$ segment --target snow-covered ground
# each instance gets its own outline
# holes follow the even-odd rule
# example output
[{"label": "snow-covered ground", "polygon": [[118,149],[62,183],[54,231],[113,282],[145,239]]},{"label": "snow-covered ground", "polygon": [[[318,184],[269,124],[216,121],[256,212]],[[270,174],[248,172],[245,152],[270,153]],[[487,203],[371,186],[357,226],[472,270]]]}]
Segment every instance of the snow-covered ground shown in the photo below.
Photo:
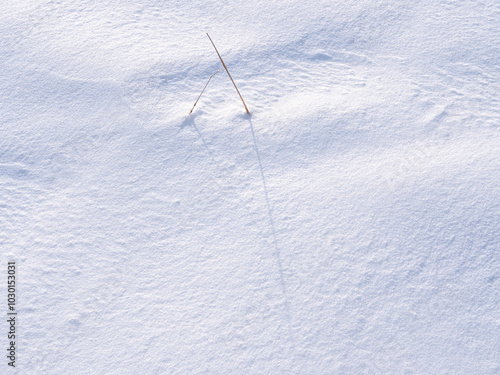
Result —
[{"label": "snow-covered ground", "polygon": [[[499,157],[500,153],[500,3],[496,0],[455,0],[400,2],[384,0],[248,1],[40,1],[3,1],[0,16],[0,260],[6,276],[7,260],[18,262],[18,332],[16,369],[10,368],[4,354],[0,374],[500,374],[500,367]],[[187,115],[208,78],[222,66],[205,33],[211,34],[252,114],[248,116],[224,69],[215,75],[191,115]],[[6,287],[1,312],[7,313]],[[2,334],[1,348],[8,345],[6,334]]]}]

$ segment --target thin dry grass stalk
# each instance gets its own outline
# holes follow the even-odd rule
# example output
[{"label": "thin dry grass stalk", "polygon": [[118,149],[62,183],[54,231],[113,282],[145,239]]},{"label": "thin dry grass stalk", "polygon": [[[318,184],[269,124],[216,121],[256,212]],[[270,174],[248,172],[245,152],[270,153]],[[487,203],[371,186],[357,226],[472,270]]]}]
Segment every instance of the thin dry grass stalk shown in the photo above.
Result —
[{"label": "thin dry grass stalk", "polygon": [[217,74],[222,68],[221,68],[210,76],[206,84],[198,97],[191,110],[189,113],[190,114],[192,113],[197,103],[201,97],[203,93],[208,85],[213,76]]},{"label": "thin dry grass stalk", "polygon": [[239,91],[227,68],[223,60],[214,43],[210,37],[208,33],[207,34],[207,35],[215,49],[221,61],[223,66],[225,69],[235,88],[244,106],[247,113],[250,114],[250,113]]}]

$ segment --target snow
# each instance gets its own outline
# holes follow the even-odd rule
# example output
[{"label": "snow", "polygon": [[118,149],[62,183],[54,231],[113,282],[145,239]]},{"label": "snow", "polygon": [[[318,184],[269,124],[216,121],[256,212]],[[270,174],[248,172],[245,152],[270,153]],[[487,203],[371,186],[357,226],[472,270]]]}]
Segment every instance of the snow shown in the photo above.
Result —
[{"label": "snow", "polygon": [[[372,0],[333,2],[265,1],[63,1],[30,0],[2,4],[0,55],[0,261],[16,261],[18,268],[18,332],[16,369],[0,363],[0,373],[45,374],[494,374],[500,373],[499,169],[500,79],[500,4],[496,1],[426,0],[412,3]],[[187,115],[209,77],[222,66],[205,33],[211,35],[252,114],[248,116],[225,71],[214,76],[192,114]]]}]

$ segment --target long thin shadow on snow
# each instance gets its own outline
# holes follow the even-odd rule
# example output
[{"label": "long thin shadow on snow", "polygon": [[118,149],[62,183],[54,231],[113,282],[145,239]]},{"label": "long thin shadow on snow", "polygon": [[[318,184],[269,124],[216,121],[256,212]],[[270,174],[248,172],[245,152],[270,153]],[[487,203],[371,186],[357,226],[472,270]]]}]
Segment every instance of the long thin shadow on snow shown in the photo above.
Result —
[{"label": "long thin shadow on snow", "polygon": [[254,128],[250,116],[245,116],[249,123],[253,139],[255,151],[257,156],[258,161],[262,179],[268,212],[274,243],[275,253],[274,255],[277,262],[280,280],[281,285],[284,298],[284,301],[286,316],[289,321],[290,317],[290,311],[287,292],[281,257],[280,252],[278,245],[277,238],[272,211],[270,203],[268,191],[265,177],[260,154],[257,143]]},{"label": "long thin shadow on snow", "polygon": [[208,154],[214,159],[215,157],[213,153],[210,149],[202,134],[197,126],[195,121],[195,117],[192,115],[190,115],[184,119],[181,125],[181,129],[187,127],[187,126],[191,126],[194,128],[202,142]]},{"label": "long thin shadow on snow", "polygon": [[[192,126],[198,135],[203,144],[205,149],[209,155],[211,159],[211,161],[215,166],[218,170],[220,173],[221,171],[221,167],[217,161],[215,157],[215,155],[209,147],[206,141],[198,127],[195,122],[194,118],[195,117],[190,115],[185,119],[181,125],[181,129],[187,126]],[[218,179],[214,177],[214,181],[216,182],[219,187],[222,187]]]}]

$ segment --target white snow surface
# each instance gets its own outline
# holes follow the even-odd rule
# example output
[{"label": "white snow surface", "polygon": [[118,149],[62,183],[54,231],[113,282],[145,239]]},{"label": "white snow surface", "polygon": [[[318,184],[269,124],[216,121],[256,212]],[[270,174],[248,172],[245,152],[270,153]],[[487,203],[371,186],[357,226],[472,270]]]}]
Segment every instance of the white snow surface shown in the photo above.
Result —
[{"label": "white snow surface", "polygon": [[[95,1],[3,1],[0,17],[0,257],[6,278],[7,260],[18,262],[18,329],[16,369],[10,368],[3,354],[0,374],[500,374],[499,156],[500,152],[500,3],[496,0],[427,0],[408,2],[381,0],[188,1],[126,0]],[[205,32],[211,35],[252,114],[248,116],[224,69],[215,75],[191,115],[187,115],[208,78],[222,66]],[[7,313],[5,286],[1,312]],[[6,333],[0,347],[7,347]]]}]

